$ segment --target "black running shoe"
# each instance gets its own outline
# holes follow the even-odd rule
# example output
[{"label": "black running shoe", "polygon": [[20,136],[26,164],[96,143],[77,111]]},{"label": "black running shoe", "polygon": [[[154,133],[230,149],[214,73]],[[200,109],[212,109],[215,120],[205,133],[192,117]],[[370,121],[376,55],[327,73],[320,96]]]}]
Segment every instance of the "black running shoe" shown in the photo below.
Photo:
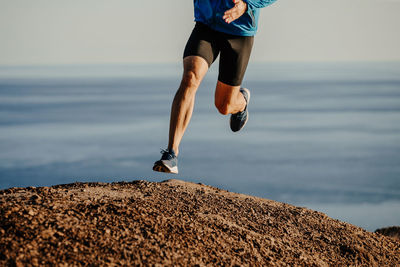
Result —
[{"label": "black running shoe", "polygon": [[245,88],[241,88],[240,91],[243,95],[246,101],[246,106],[244,110],[242,111],[231,115],[230,120],[230,127],[233,132],[236,132],[240,130],[244,127],[248,120],[249,114],[248,116],[248,111],[247,109],[250,98],[250,92],[249,90]]},{"label": "black running shoe", "polygon": [[168,148],[167,150],[163,150],[161,151],[162,155],[161,159],[155,162],[153,167],[153,171],[163,172],[168,173],[172,173],[177,174],[178,172],[178,160],[173,149],[169,150]]}]

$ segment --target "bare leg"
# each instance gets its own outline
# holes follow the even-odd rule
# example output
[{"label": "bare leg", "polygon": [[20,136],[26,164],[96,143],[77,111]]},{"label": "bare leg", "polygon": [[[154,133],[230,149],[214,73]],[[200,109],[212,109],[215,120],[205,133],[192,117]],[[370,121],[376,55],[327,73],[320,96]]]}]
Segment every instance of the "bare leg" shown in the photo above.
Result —
[{"label": "bare leg", "polygon": [[184,70],[181,83],[179,88],[177,91],[172,104],[171,111],[169,135],[169,140],[168,149],[173,149],[178,156],[179,150],[179,145],[191,118],[194,106],[195,96],[197,90],[201,82],[208,70],[208,64],[205,59],[197,56],[191,56],[184,58],[183,62]]},{"label": "bare leg", "polygon": [[225,115],[230,114],[234,114],[244,110],[246,106],[246,102],[244,98],[242,93],[240,93],[240,86],[234,86],[228,85],[219,81],[218,82],[216,87],[215,96],[215,105],[221,114]]}]

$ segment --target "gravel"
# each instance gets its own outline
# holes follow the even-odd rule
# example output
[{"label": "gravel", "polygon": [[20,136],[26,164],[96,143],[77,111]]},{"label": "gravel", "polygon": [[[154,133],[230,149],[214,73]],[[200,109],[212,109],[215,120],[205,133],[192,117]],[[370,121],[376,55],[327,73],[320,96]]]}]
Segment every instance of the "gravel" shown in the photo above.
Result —
[{"label": "gravel", "polygon": [[140,181],[111,183],[77,183],[47,187],[12,188],[0,191],[0,266],[86,265],[135,266],[330,266],[400,266],[400,242],[396,239],[365,231],[361,228],[330,218],[322,213],[273,201],[230,192],[209,186],[176,180],[169,180],[159,183]]}]

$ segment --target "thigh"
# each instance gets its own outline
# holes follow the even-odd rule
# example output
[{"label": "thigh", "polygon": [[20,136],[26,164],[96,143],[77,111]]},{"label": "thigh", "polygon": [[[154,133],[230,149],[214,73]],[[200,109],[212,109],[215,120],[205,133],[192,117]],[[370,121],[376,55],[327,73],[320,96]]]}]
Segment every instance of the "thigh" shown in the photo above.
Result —
[{"label": "thigh", "polygon": [[193,30],[185,47],[184,54],[184,58],[191,56],[197,56],[201,57],[205,59],[209,67],[214,62],[218,55],[219,49],[217,45],[215,36],[216,32],[211,29],[207,26],[201,23],[197,22]]},{"label": "thigh", "polygon": [[236,36],[228,35],[224,34],[219,40],[220,44],[220,58],[219,73],[218,80],[226,84],[233,86],[237,86],[241,85],[247,67],[251,52],[254,40],[254,36]]}]

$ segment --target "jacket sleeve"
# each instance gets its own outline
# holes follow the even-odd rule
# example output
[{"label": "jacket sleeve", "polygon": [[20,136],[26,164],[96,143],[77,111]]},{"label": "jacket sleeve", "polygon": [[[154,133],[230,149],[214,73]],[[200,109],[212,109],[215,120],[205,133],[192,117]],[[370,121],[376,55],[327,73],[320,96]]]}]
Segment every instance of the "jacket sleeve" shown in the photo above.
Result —
[{"label": "jacket sleeve", "polygon": [[253,10],[257,8],[262,8],[267,6],[270,5],[276,1],[277,0],[243,0],[248,6],[249,9]]}]

